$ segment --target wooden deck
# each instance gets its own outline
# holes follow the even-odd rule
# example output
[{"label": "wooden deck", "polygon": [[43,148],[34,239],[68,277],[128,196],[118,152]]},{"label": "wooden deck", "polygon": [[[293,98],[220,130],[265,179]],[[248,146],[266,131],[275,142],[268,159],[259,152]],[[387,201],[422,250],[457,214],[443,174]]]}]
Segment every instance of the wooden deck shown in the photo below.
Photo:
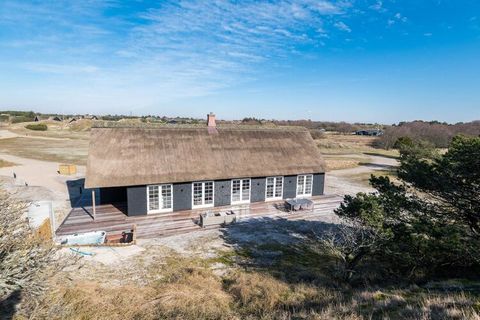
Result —
[{"label": "wooden deck", "polygon": [[[167,236],[195,231],[205,230],[198,225],[199,214],[210,209],[201,209],[164,213],[152,214],[140,216],[126,216],[126,203],[96,206],[96,219],[93,220],[92,207],[85,206],[72,209],[56,231],[57,236],[103,230],[110,234],[117,234],[130,229],[136,224],[137,238],[151,238]],[[281,218],[292,220],[320,220],[327,215],[332,213],[334,209],[338,207],[342,200],[341,196],[333,195],[325,195],[312,197],[315,204],[313,211],[299,211],[291,213],[287,212],[283,209],[283,201],[254,203],[242,205],[211,208],[211,211],[234,210],[238,213],[239,221],[260,217]]]}]

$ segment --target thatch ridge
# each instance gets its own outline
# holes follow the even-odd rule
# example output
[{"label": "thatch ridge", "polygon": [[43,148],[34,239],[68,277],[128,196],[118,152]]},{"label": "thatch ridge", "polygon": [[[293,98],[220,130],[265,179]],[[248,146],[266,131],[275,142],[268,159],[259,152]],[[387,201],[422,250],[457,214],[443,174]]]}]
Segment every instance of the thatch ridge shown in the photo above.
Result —
[{"label": "thatch ridge", "polygon": [[[193,124],[182,124],[160,123],[132,122],[134,121],[119,122],[117,121],[97,121],[92,124],[92,128],[133,128],[156,129],[198,129],[205,130],[206,128],[205,123]],[[309,131],[305,127],[299,126],[277,126],[255,125],[233,124],[227,124],[217,123],[217,128],[224,129],[247,130],[288,130]]]}]

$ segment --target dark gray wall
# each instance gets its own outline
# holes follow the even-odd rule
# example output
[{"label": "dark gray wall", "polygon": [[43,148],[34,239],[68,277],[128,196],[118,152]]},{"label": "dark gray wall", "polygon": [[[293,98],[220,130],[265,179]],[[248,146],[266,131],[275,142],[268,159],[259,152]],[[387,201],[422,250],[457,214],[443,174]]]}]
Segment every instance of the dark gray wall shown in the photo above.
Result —
[{"label": "dark gray wall", "polygon": [[324,193],[324,188],[325,174],[323,173],[318,173],[313,175],[313,184],[312,195],[314,196],[319,195],[323,195]]},{"label": "dark gray wall", "polygon": [[173,211],[188,210],[192,209],[192,187],[191,183],[176,183],[178,184],[173,184]]},{"label": "dark gray wall", "polygon": [[[135,186],[124,188],[101,188],[101,203],[112,203],[128,200],[128,216],[144,215],[147,214],[147,199],[146,186]],[[188,210],[192,209],[192,183],[178,183],[173,185],[173,211]],[[230,205],[231,197],[231,180],[220,180],[214,182],[214,207]],[[266,178],[251,178],[251,202],[260,202],[265,201],[265,190]],[[283,199],[296,198],[296,189],[297,175],[284,176],[283,191]],[[325,173],[318,173],[313,175],[313,186],[312,195],[324,195],[324,187]]]},{"label": "dark gray wall", "polygon": [[251,202],[260,202],[265,201],[265,192],[266,178],[262,177],[264,178],[252,178],[251,181]]},{"label": "dark gray wall", "polygon": [[147,197],[146,186],[135,186],[131,187],[127,187],[127,193],[128,207],[127,211],[129,216],[147,215]]},{"label": "dark gray wall", "polygon": [[100,191],[100,204],[109,204],[122,202],[126,202],[127,200],[127,188],[125,187],[111,187],[107,188],[101,188]]},{"label": "dark gray wall", "polygon": [[297,176],[295,175],[293,176],[286,176],[284,177],[283,194],[283,199],[291,198],[295,198],[296,196],[296,190]]},{"label": "dark gray wall", "polygon": [[223,206],[230,205],[231,201],[231,180],[216,180],[218,181],[214,181],[214,205],[215,207],[219,206]]}]

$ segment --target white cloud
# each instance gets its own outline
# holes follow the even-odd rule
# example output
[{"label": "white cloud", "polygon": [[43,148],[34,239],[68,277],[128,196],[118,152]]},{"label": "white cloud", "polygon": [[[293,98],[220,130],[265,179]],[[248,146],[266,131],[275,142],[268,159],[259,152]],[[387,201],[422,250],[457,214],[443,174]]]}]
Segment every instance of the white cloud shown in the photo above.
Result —
[{"label": "white cloud", "polygon": [[336,28],[342,31],[348,32],[350,33],[352,31],[350,27],[343,22],[339,21],[341,22],[336,22],[334,25]]},{"label": "white cloud", "polygon": [[[205,1],[201,0],[160,2],[154,7],[126,16],[105,17],[104,9],[114,9],[122,6],[123,2],[107,1],[87,1],[83,2],[55,1],[32,5],[6,0],[0,6],[0,24],[20,25],[31,32],[29,39],[17,39],[12,45],[33,48],[35,43],[36,63],[21,63],[20,67],[31,72],[47,74],[50,78],[58,77],[51,87],[56,89],[71,86],[77,96],[88,96],[91,102],[98,98],[99,103],[113,105],[124,108],[134,106],[149,106],[181,98],[207,95],[255,78],[259,64],[301,54],[297,47],[327,45],[332,32],[352,32],[347,20],[356,14],[351,0],[286,0],[258,2],[253,0],[237,1]],[[333,22],[333,17],[344,21]]]},{"label": "white cloud", "polygon": [[383,6],[383,2],[379,0],[377,0],[377,2],[372,5],[369,6],[370,9],[381,12],[385,12],[386,10]]},{"label": "white cloud", "polygon": [[403,22],[407,22],[408,18],[404,16],[400,13],[396,13],[394,17],[399,21]]}]

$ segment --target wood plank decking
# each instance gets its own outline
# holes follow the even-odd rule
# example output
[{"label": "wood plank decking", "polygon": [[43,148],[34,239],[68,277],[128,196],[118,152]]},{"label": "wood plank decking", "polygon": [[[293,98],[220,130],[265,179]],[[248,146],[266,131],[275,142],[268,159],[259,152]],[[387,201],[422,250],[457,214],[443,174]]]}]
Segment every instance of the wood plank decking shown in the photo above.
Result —
[{"label": "wood plank decking", "polygon": [[[137,238],[149,238],[160,237],[184,233],[197,230],[204,230],[198,224],[199,214],[210,209],[201,209],[127,217],[126,213],[126,203],[96,206],[96,219],[93,220],[92,207],[85,206],[72,209],[56,231],[57,236],[102,230],[112,234],[117,234],[131,229],[135,223],[137,227]],[[283,210],[283,201],[254,203],[238,206],[231,206],[211,208],[212,211],[233,210],[238,211],[240,221],[247,219],[263,217],[276,218],[282,218],[292,220],[319,220],[326,215],[330,214],[338,207],[342,200],[341,196],[333,195],[325,195],[312,197],[315,204],[314,211],[299,211],[290,213]]]}]

